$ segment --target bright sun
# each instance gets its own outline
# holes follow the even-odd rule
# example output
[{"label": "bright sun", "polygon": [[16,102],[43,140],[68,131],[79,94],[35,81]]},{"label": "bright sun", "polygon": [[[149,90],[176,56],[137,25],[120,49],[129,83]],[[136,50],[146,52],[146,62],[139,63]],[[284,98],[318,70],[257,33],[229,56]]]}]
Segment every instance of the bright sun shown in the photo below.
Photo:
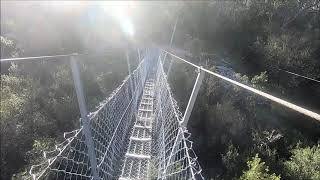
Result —
[{"label": "bright sun", "polygon": [[101,2],[101,4],[103,7],[104,11],[114,18],[119,22],[123,32],[130,36],[133,36],[135,32],[134,31],[134,27],[132,22],[129,17],[130,7],[131,6],[132,6],[134,2],[132,1],[103,1],[105,2]]},{"label": "bright sun", "polygon": [[71,9],[75,10],[81,8],[85,7],[87,5],[95,5],[102,8],[104,12],[116,19],[116,20],[120,25],[123,32],[127,35],[131,37],[133,37],[135,32],[134,30],[134,26],[130,17],[129,13],[131,12],[132,8],[135,4],[135,2],[133,1],[87,1],[89,2],[81,1],[44,1],[43,3],[49,8],[60,11],[67,11],[72,12]]}]

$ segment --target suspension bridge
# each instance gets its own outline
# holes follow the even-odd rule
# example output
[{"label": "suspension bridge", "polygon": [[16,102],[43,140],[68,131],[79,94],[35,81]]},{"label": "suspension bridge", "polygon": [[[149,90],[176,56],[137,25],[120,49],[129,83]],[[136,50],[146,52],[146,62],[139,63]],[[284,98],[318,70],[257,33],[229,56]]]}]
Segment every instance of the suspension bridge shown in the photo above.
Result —
[{"label": "suspension bridge", "polygon": [[[205,73],[224,80],[293,110],[320,121],[320,115],[304,108],[221,75],[196,65],[167,51],[159,49],[148,49],[142,58],[137,68],[132,73],[128,60],[129,74],[115,91],[101,103],[95,112],[88,113],[83,92],[77,60],[78,54],[22,58],[1,59],[1,62],[10,61],[17,61],[29,59],[44,59],[60,57],[69,57],[76,92],[81,116],[81,128],[73,131],[64,133],[65,140],[50,151],[44,151],[43,163],[32,166],[29,172],[31,179],[118,179],[122,180],[137,179],[204,179],[201,172],[202,171],[192,147],[192,143],[189,138],[190,134],[186,128]],[[187,107],[184,114],[180,112],[167,80],[172,61],[165,61],[168,55],[187,64],[196,68],[198,73]],[[164,70],[164,63],[170,64],[166,74]]]},{"label": "suspension bridge", "polygon": [[129,66],[129,75],[123,82],[105,101],[100,103],[100,106],[97,111],[88,114],[86,109],[78,67],[76,60],[76,56],[70,55],[70,62],[76,91],[81,114],[81,128],[70,132],[64,133],[65,141],[57,145],[52,151],[44,152],[44,159],[43,163],[32,166],[29,173],[33,179],[119,179],[123,180],[128,179],[203,179],[201,173],[201,169],[197,161],[196,156],[192,149],[192,143],[189,139],[190,135],[186,128],[186,123],[183,123],[183,117],[178,108],[177,103],[173,97],[164,72],[162,61],[164,53],[154,49],[147,51],[136,69],[132,73]]}]

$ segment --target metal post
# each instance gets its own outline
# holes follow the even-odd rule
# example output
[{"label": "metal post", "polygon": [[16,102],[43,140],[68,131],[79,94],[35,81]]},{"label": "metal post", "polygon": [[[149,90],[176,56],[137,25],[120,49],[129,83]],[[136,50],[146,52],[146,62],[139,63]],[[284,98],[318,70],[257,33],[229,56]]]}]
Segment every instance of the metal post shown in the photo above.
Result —
[{"label": "metal post", "polygon": [[204,77],[205,72],[201,69],[203,68],[201,66],[198,70],[198,74],[194,87],[192,91],[191,96],[188,103],[185,113],[181,122],[179,122],[180,127],[178,130],[178,133],[175,139],[174,144],[170,153],[164,172],[166,172],[168,165],[169,167],[170,162],[174,155],[173,153],[175,152],[180,142],[182,137],[181,136],[183,132],[179,132],[183,129],[180,128],[185,128],[186,127],[190,116],[196,99],[198,93]]},{"label": "metal post", "polygon": [[129,80],[131,93],[131,97],[132,97],[134,96],[133,92],[134,94],[133,87],[133,83],[132,78],[131,67],[129,58],[129,54],[127,50],[126,53],[126,59],[128,67]]},{"label": "metal post", "polygon": [[126,52],[126,57],[128,68],[128,72],[130,76],[131,74],[131,67],[129,59],[129,54],[127,50]]},{"label": "metal post", "polygon": [[177,24],[179,19],[179,15],[176,19],[173,31],[170,41],[170,48],[172,45],[173,41],[176,29]]},{"label": "metal post", "polygon": [[[171,48],[173,41],[176,29],[177,24],[179,19],[179,15],[176,19],[174,27],[170,41],[170,43],[169,47]],[[169,77],[169,72],[170,74],[173,59],[172,58],[169,64],[169,66],[167,72],[167,77]],[[164,59],[164,63],[165,63],[167,55],[167,53],[165,53]]]},{"label": "metal post", "polygon": [[198,93],[204,77],[204,73],[205,73],[202,69],[202,67],[201,67],[197,70],[199,71],[198,74],[196,81],[191,94],[187,107],[182,120],[180,123],[183,127],[186,127],[192,111],[193,109],[194,104]]},{"label": "metal post", "polygon": [[84,127],[85,141],[86,145],[88,149],[88,155],[90,162],[91,169],[93,177],[94,180],[98,180],[99,176],[97,170],[97,162],[95,153],[94,148],[94,144],[92,138],[91,129],[89,120],[88,116],[88,112],[86,108],[86,105],[83,91],[83,87],[81,82],[79,70],[78,65],[76,61],[75,56],[71,56],[70,58],[70,62],[72,73],[75,88],[79,107],[81,115],[83,127]]},{"label": "metal post", "polygon": [[138,51],[137,49],[138,53],[139,62],[138,65],[141,61],[140,50],[138,47]]}]

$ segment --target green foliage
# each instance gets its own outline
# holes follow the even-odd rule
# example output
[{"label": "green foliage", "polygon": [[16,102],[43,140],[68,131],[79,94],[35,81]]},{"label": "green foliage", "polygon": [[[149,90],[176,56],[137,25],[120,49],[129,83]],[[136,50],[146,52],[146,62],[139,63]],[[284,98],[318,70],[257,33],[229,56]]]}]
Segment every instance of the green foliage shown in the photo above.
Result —
[{"label": "green foliage", "polygon": [[195,57],[199,57],[200,55],[203,51],[203,42],[200,40],[196,38],[197,39],[193,39],[191,42],[191,45],[190,50],[191,54]]},{"label": "green foliage", "polygon": [[[303,67],[303,74],[312,77],[317,77],[319,70],[316,68],[320,66],[316,59],[315,54],[314,54],[316,50],[312,44],[313,43],[306,35],[300,34],[295,35],[284,34],[279,36],[270,36],[265,43],[260,42],[256,42],[255,48],[261,49],[260,53],[265,57],[258,63],[263,65],[263,67],[267,68],[273,73],[279,73],[279,68],[293,71],[301,73],[301,67]],[[290,86],[294,86],[295,87],[299,85],[299,83],[303,82],[303,79],[298,79],[290,76],[289,82]]]},{"label": "green foliage", "polygon": [[278,161],[279,155],[276,148],[278,144],[277,143],[283,138],[282,134],[274,130],[270,131],[266,130],[261,132],[257,131],[253,131],[252,136],[253,143],[252,147],[253,146],[251,154],[256,153],[260,154],[260,157],[262,157],[272,170],[278,173],[280,168],[281,168],[281,165]]},{"label": "green foliage", "polygon": [[[193,62],[200,65],[201,53],[207,51],[214,52],[224,58],[228,55],[236,73],[233,78],[238,81],[266,91],[274,89],[290,97],[296,97],[294,93],[298,87],[314,87],[317,91],[319,86],[313,86],[310,81],[292,76],[283,76],[280,69],[285,69],[318,79],[320,72],[319,53],[320,41],[319,6],[310,6],[318,0],[266,0],[248,0],[242,1],[166,2],[155,3],[151,2],[140,2],[148,7],[140,11],[142,16],[141,21],[135,21],[140,28],[135,39],[139,42],[147,42],[154,41],[159,44],[168,44],[176,18],[180,16],[173,45],[181,44],[193,57]],[[310,148],[297,148],[292,151],[292,158],[284,163],[285,169],[278,163],[290,156],[289,150],[300,140],[305,146],[320,138],[307,136],[307,132],[291,125],[294,120],[301,120],[303,125],[307,124],[305,118],[287,116],[287,111],[277,114],[270,111],[279,111],[277,107],[238,87],[212,77],[207,77],[202,85],[189,125],[194,138],[198,138],[195,142],[195,149],[203,166],[204,173],[209,177],[221,177],[227,179],[237,178],[244,167],[244,162],[247,157],[259,153],[261,159],[256,156],[247,163],[249,168],[241,179],[277,179],[281,177],[269,173],[269,169],[277,174],[281,173],[291,179],[319,179],[319,146]],[[27,175],[26,167],[40,159],[41,150],[45,150],[55,142],[64,131],[69,131],[78,126],[79,113],[69,65],[65,62],[45,62],[37,63],[28,62],[10,65],[1,63],[1,132],[1,179],[10,179],[14,173],[16,179],[24,179]],[[99,39],[108,39],[113,29],[106,28],[104,33],[93,31],[102,28],[81,29],[82,34],[74,20],[63,13],[58,15],[46,10],[44,15],[40,8],[31,18],[46,17],[39,32],[37,21],[26,21],[25,13],[15,10],[5,12],[20,12],[1,21],[1,58],[7,58],[21,56],[31,56],[80,52],[85,49],[106,48],[97,44]],[[85,89],[86,98],[89,109],[93,110],[98,103],[117,87],[127,74],[127,66],[123,57],[120,55],[101,59],[91,57],[80,63],[81,75]],[[185,109],[196,75],[194,69],[182,64],[173,64],[173,70],[168,78],[175,96],[181,109]],[[318,99],[314,94],[304,92],[303,103],[309,99]],[[214,64],[216,59],[211,57],[208,64]],[[94,35],[98,38],[88,38],[88,34]],[[25,8],[27,12],[31,12],[33,8]],[[280,123],[287,120],[290,125]],[[154,166],[151,174],[156,174]],[[108,23],[104,23],[109,27],[113,26]]]},{"label": "green foliage", "polygon": [[31,164],[35,164],[40,163],[43,159],[43,151],[48,151],[52,149],[57,142],[54,138],[39,138],[41,139],[34,140],[33,145],[31,150],[26,153],[26,156],[31,163]]},{"label": "green foliage", "polygon": [[30,92],[31,81],[30,79],[26,79],[18,76],[2,75],[1,76],[1,86],[2,84],[1,93],[1,112],[0,110],[1,116],[1,121],[5,121],[9,120],[9,118],[17,115],[18,114],[23,113],[23,108],[31,97],[31,90]]},{"label": "green foliage", "polygon": [[312,180],[319,180],[320,178],[320,146],[319,144],[316,146],[303,148],[299,147],[296,148],[291,151],[292,153],[291,159],[285,162],[284,161],[285,171],[286,175],[291,179],[299,180],[303,180],[307,179]]},{"label": "green foliage", "polygon": [[[21,179],[25,179],[28,175],[27,171],[31,164],[38,164],[42,159],[42,151],[54,147],[54,142],[62,136],[63,132],[72,130],[79,126],[79,113],[76,96],[74,90],[70,67],[67,62],[28,62],[13,64],[7,69],[8,73],[1,74],[1,124],[0,128],[1,144],[1,178],[8,179],[12,178]],[[108,81],[100,80],[97,76],[99,69],[113,70],[114,65],[107,69],[109,64],[92,66],[90,64],[80,62],[81,76],[84,86],[89,110],[93,110],[98,103],[110,93],[123,79],[127,69],[126,63],[121,63],[117,58],[119,73],[114,72],[114,76],[110,77]]]},{"label": "green foliage", "polygon": [[[1,178],[8,179],[12,178],[23,179],[29,174],[27,172],[30,165],[39,163],[42,159],[42,151],[53,147],[54,142],[61,137],[64,132],[72,130],[79,126],[79,112],[70,67],[68,61],[43,61],[38,62],[33,62],[13,63],[6,69],[6,73],[1,74],[1,127]],[[120,58],[118,52],[115,52],[107,61],[103,58],[92,58],[91,61],[80,61],[81,79],[83,82],[88,108],[91,111],[119,85],[127,74],[127,65],[124,58]],[[136,63],[132,60],[132,67]]]},{"label": "green foliage", "polygon": [[244,171],[240,178],[240,180],[280,180],[280,175],[278,176],[274,173],[270,173],[268,168],[262,160],[261,162],[261,157],[260,159],[257,153],[252,159],[247,162],[248,170]]},{"label": "green foliage", "polygon": [[18,169],[23,167],[23,163],[28,161],[25,154],[32,146],[33,137],[34,138],[42,133],[49,134],[56,129],[53,125],[52,122],[48,121],[48,117],[40,111],[39,105],[37,103],[37,96],[39,92],[38,88],[39,86],[39,81],[35,81],[28,77],[22,76],[17,73],[19,68],[19,67],[13,63],[7,75],[3,74],[1,76],[1,132],[0,130],[1,137],[1,162],[2,176],[7,177],[16,172]]},{"label": "green foliage", "polygon": [[30,177],[30,175],[28,171],[31,165],[38,164],[42,163],[45,159],[46,160],[43,156],[43,152],[52,150],[52,149],[58,142],[53,138],[39,138],[41,139],[34,140],[32,148],[30,151],[26,152],[25,157],[26,159],[30,164],[17,174],[13,174],[12,179],[14,180],[25,179],[29,179]]},{"label": "green foliage", "polygon": [[231,141],[230,141],[228,145],[227,149],[225,153],[221,155],[223,165],[225,166],[227,170],[226,177],[228,179],[239,176],[238,175],[239,172],[240,174],[242,167],[242,158],[239,152],[238,148],[237,148],[233,145]]},{"label": "green foliage", "polygon": [[26,113],[28,105],[31,99],[30,83],[30,79],[24,79],[20,77],[7,75],[1,75],[1,114],[1,169],[3,174],[5,173],[9,174],[12,173],[12,168],[15,166],[13,162],[17,161],[20,162],[24,160],[23,155],[18,149],[22,149],[26,148],[28,144],[28,140],[19,138],[19,137],[26,136],[30,133],[27,130],[28,123],[25,121],[21,121],[21,117],[25,116],[26,120],[30,122],[30,120]]},{"label": "green foliage", "polygon": [[193,85],[195,81],[196,76],[196,72],[191,68],[184,63],[177,61],[176,62],[173,60],[172,66],[168,80],[171,86],[173,94],[178,103],[179,106],[182,110],[186,108],[188,101],[188,97],[189,97],[191,92],[192,92]]},{"label": "green foliage", "polygon": [[260,75],[258,75],[254,76],[251,80],[251,85],[252,83],[253,87],[261,89],[265,89],[264,88],[267,84],[268,80],[268,76],[266,71],[262,72],[261,71]]},{"label": "green foliage", "polygon": [[11,39],[7,37],[1,35],[0,37],[1,49],[1,58],[6,58],[17,57],[19,54],[19,50],[16,46],[16,43]]},{"label": "green foliage", "polygon": [[261,132],[255,131],[252,133],[253,141],[257,150],[263,153],[267,153],[266,154],[270,159],[275,153],[270,148],[270,146],[274,144],[282,138],[283,136],[282,134],[277,132],[274,130],[270,131],[265,131]]},{"label": "green foliage", "polygon": [[[219,131],[224,131],[224,135],[232,136],[236,137],[234,136],[240,135],[239,132],[243,131],[245,127],[245,120],[243,116],[240,111],[235,108],[231,103],[230,101],[228,101],[221,103],[223,104],[218,103],[208,112],[211,122],[210,127],[216,124],[214,127]],[[221,140],[223,143],[227,143],[229,140],[225,139],[222,135]]]},{"label": "green foliage", "polygon": [[226,169],[232,169],[236,168],[236,166],[235,162],[236,162],[238,157],[239,157],[238,149],[235,147],[234,146],[230,141],[227,149],[226,154],[222,154],[222,160],[223,164],[228,168]]},{"label": "green foliage", "polygon": [[[283,1],[273,0],[264,1],[258,0],[248,1],[213,1],[202,3],[186,3],[185,10],[193,13],[186,13],[180,28],[184,30],[185,34],[191,36],[189,43],[194,39],[198,39],[203,42],[205,49],[219,56],[208,57],[208,65],[215,65],[219,59],[227,59],[234,71],[241,72],[232,77],[236,80],[281,97],[292,100],[298,104],[313,105],[315,110],[320,103],[314,101],[310,102],[309,99],[319,99],[319,86],[311,81],[284,73],[281,69],[287,70],[317,79],[320,78],[319,47],[320,28],[319,19],[319,1],[314,0],[308,1],[287,0]],[[258,152],[272,171],[278,174],[284,174],[283,166],[280,162],[290,156],[289,149],[300,140],[305,145],[318,139],[319,130],[318,125],[312,126],[309,131],[302,128],[307,125],[306,119],[297,115],[252,94],[244,92],[242,88],[233,86],[218,79],[209,77],[204,80],[203,87],[205,95],[201,96],[195,114],[189,122],[192,123],[192,133],[202,138],[197,138],[196,148],[201,152],[198,158],[208,164],[207,177],[222,177],[226,174],[234,173],[232,169],[224,169],[215,167],[232,167],[232,163],[226,163],[229,156],[237,154],[231,149],[225,147],[231,139],[240,152],[240,160]],[[224,153],[222,160],[218,162],[211,159],[216,159]],[[311,88],[301,91],[297,89],[306,87]],[[300,121],[299,125],[294,125],[294,121]],[[213,72],[218,70],[212,68]],[[226,179],[234,178],[230,176]]]}]

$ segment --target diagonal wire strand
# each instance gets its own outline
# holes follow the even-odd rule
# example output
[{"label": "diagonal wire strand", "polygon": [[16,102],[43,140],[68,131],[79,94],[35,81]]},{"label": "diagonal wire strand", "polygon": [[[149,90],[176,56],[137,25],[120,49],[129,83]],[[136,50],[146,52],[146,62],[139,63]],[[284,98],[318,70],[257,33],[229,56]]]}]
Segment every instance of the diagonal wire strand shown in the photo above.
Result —
[{"label": "diagonal wire strand", "polygon": [[[320,121],[320,115],[312,111],[282,99],[272,95],[256,89],[236,81],[219,74],[211,71],[207,69],[203,68],[202,67],[203,71],[204,71],[211,75],[215,76],[226,81],[250,91],[254,93],[264,97],[272,101],[280,104],[287,107],[288,108],[303,114],[312,118],[318,121]],[[197,68],[200,68],[200,66],[194,64],[186,60],[167,51],[163,50],[165,52],[182,61],[188,64]]]}]

